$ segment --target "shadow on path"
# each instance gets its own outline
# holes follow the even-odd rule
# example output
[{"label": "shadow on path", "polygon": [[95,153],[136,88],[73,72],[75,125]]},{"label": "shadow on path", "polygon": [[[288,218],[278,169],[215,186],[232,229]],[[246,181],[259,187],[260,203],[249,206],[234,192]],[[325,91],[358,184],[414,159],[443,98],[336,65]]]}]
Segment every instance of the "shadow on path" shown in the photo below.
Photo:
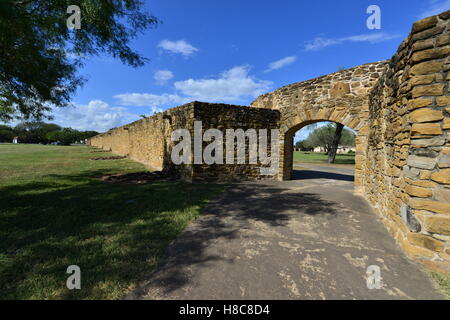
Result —
[{"label": "shadow on path", "polygon": [[352,175],[343,174],[330,172],[321,171],[309,170],[294,170],[293,173],[292,180],[301,180],[322,179],[326,179],[337,180],[353,182],[354,180],[354,176]]}]

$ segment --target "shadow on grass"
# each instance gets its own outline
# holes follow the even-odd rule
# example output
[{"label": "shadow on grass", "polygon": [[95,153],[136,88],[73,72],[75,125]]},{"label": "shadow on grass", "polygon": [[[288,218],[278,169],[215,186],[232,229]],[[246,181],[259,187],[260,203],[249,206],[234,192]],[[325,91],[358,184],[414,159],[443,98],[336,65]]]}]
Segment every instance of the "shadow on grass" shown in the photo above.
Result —
[{"label": "shadow on grass", "polygon": [[[92,179],[105,171],[97,171],[87,175],[54,175],[52,182],[35,182],[1,188],[0,231],[0,299],[41,299],[120,298],[136,282],[152,272],[165,248],[176,236],[199,212],[209,199],[222,190],[224,186],[193,184],[178,182],[157,182],[141,185],[122,185],[108,184]],[[70,291],[66,288],[67,267],[74,264],[80,266],[82,275],[82,289]]]}]

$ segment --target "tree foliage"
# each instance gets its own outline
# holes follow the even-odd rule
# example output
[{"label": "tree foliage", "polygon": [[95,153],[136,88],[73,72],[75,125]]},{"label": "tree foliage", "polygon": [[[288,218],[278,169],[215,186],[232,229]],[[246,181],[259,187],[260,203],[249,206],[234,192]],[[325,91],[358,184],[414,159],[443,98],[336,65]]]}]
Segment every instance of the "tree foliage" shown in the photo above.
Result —
[{"label": "tree foliage", "polygon": [[[331,149],[333,145],[333,141],[335,137],[336,128],[336,124],[330,123],[325,126],[320,127],[311,132],[306,140],[308,144],[312,146],[313,148],[318,147],[322,147],[327,151]],[[339,141],[339,145],[347,147],[355,146],[355,134],[350,130],[345,127],[342,132],[341,137]]]},{"label": "tree foliage", "polygon": [[[133,67],[144,65],[146,59],[129,47],[130,42],[137,34],[157,25],[158,19],[143,10],[143,2],[138,0],[0,0],[0,120],[8,121],[14,118],[35,119],[44,118],[52,106],[64,107],[70,104],[71,97],[76,90],[85,80],[76,72],[85,59],[102,53],[106,53]],[[67,9],[69,5],[78,5],[81,10],[81,29],[69,30],[66,24],[68,18]]]},{"label": "tree foliage", "polygon": [[36,121],[29,122],[22,122],[13,128],[6,125],[0,125],[0,142],[12,142],[14,137],[18,137],[19,143],[39,143],[43,144],[56,143],[67,145],[89,138],[98,134],[96,131],[80,131],[70,128],[63,128],[55,124]]}]

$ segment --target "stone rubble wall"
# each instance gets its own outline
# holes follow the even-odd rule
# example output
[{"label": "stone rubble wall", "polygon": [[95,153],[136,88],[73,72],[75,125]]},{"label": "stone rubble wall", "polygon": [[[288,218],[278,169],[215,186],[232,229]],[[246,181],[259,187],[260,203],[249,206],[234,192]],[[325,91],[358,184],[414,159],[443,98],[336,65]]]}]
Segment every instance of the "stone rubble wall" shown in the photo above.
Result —
[{"label": "stone rubble wall", "polygon": [[[270,129],[279,129],[280,113],[275,110],[262,109],[228,105],[224,104],[202,104],[198,103],[194,111],[196,121],[202,121],[204,131],[211,128],[218,129],[223,133],[224,145],[226,142],[226,129],[242,129],[244,132],[249,129],[256,129],[259,135],[259,129],[267,129],[268,142],[267,147],[270,153],[271,148],[270,137]],[[260,161],[255,165],[249,164],[249,142],[245,141],[245,164],[237,164],[236,142],[233,149],[234,151],[235,164],[226,164],[226,147],[223,148],[223,164],[201,164],[194,165],[193,180],[198,181],[216,180],[223,181],[257,180],[270,179],[275,179],[277,176],[264,176],[260,174],[260,169],[268,166],[262,165]],[[203,142],[204,149],[210,142]]]},{"label": "stone rubble wall", "polygon": [[296,132],[306,125],[321,121],[332,121],[344,124],[357,132],[356,146],[355,184],[358,188],[364,184],[364,160],[366,156],[367,137],[368,129],[367,121],[369,117],[369,93],[382,75],[389,61],[374,62],[334,73],[314,79],[285,86],[271,93],[260,96],[250,106],[255,107],[279,110],[281,114],[281,132],[283,149],[280,150],[280,161],[279,180],[286,180],[291,178],[293,161],[293,138]]},{"label": "stone rubble wall", "polygon": [[[171,140],[171,135],[173,131],[179,128],[185,128],[189,129],[192,125],[194,113],[194,103],[190,103],[179,107],[174,108],[147,118],[142,119],[120,127],[112,129],[105,133],[96,136],[89,139],[88,143],[92,146],[107,150],[119,155],[126,156],[130,159],[145,164],[150,170],[168,170],[171,166],[170,152],[173,144]],[[191,170],[187,167],[178,168],[183,177],[191,174],[184,172]]]},{"label": "stone rubble wall", "polygon": [[[232,165],[226,164],[226,148],[223,148],[224,160],[224,165],[193,164],[193,154],[190,160],[190,164],[173,165],[171,158],[172,147],[179,142],[172,142],[172,132],[177,129],[187,129],[192,139],[191,150],[194,150],[194,121],[202,121],[202,135],[208,129],[214,128],[221,130],[225,142],[227,129],[268,129],[279,129],[279,111],[223,104],[204,103],[196,101],[129,124],[121,127],[112,129],[105,133],[95,136],[88,141],[90,145],[127,157],[132,160],[145,164],[152,170],[172,171],[186,181],[208,181],[212,180],[231,181],[273,179],[275,176],[260,176],[260,168],[266,167],[260,163],[254,164],[248,164],[248,141],[246,141],[246,157],[245,164],[238,164]],[[211,142],[203,142],[203,150]],[[270,138],[268,148],[270,149]]]},{"label": "stone rubble wall", "polygon": [[435,269],[450,271],[450,98],[448,85],[450,77],[450,11],[416,22],[413,26],[411,34],[405,39],[392,59],[386,71],[370,94],[369,135],[364,173],[365,178],[364,191],[367,198],[382,216],[387,227],[402,246],[408,255]]}]

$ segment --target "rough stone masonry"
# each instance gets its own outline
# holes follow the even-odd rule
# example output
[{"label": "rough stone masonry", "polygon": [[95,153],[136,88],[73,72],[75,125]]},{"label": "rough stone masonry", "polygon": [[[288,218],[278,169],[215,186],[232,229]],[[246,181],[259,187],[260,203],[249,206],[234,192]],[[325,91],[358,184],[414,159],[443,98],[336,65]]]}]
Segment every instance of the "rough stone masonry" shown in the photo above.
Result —
[{"label": "rough stone masonry", "polygon": [[[450,94],[449,90],[450,68],[450,11],[414,23],[410,35],[404,40],[391,60],[367,64],[314,79],[289,85],[259,97],[249,107],[193,102],[106,132],[90,139],[90,145],[101,148],[143,163],[154,169],[172,171],[189,181],[220,180],[291,179],[293,165],[293,137],[296,131],[309,124],[320,121],[331,121],[341,123],[357,131],[355,179],[356,190],[366,198],[380,215],[388,229],[409,256],[435,270],[450,272]],[[278,174],[274,176],[261,176],[258,171],[262,164],[249,164],[199,165],[193,164],[173,165],[170,156],[174,143],[171,139],[172,131],[181,128],[193,131],[193,121],[202,121],[203,129],[216,128],[225,133],[226,129],[280,129]]]}]

